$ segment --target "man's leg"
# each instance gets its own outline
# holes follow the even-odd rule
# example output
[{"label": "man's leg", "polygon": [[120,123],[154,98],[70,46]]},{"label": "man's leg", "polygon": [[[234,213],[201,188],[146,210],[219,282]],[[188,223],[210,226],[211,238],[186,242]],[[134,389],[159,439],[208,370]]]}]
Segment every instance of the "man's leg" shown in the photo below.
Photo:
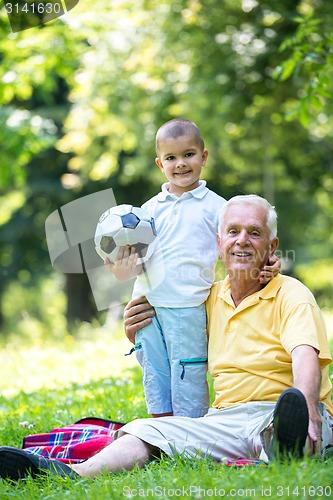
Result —
[{"label": "man's leg", "polygon": [[141,468],[159,454],[159,450],[133,435],[125,434],[103,449],[98,453],[86,461],[79,464],[74,464],[70,467],[81,476],[94,477],[102,472],[118,472],[124,470],[131,470],[137,465]]},{"label": "man's leg", "polygon": [[125,434],[85,462],[69,466],[59,461],[35,455],[25,450],[8,447],[0,447],[0,478],[16,480],[23,479],[29,476],[33,478],[37,477],[48,472],[65,477],[70,477],[74,479],[80,476],[94,477],[104,471],[115,472],[125,470],[130,470],[137,465],[141,467],[154,458],[159,455],[159,450],[136,437],[131,435]]}]

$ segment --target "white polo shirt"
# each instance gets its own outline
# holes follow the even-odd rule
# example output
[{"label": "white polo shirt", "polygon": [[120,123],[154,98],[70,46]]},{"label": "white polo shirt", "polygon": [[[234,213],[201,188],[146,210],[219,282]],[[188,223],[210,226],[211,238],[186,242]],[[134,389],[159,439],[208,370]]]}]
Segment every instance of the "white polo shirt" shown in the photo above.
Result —
[{"label": "white polo shirt", "polygon": [[163,184],[161,192],[143,204],[142,208],[154,218],[158,237],[158,243],[153,255],[146,265],[146,273],[142,273],[135,281],[133,296],[146,295],[150,303],[156,307],[168,307],[172,308],[193,307],[202,304],[207,298],[214,279],[214,269],[218,254],[216,238],[219,210],[226,200],[208,189],[205,181],[200,181],[200,185],[196,189],[184,193],[179,197],[168,192],[168,183]]}]

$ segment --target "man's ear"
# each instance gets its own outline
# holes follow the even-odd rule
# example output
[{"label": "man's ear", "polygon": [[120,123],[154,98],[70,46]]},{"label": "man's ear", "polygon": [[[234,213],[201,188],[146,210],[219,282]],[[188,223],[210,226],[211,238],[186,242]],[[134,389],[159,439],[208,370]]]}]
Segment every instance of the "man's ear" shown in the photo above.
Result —
[{"label": "man's ear", "polygon": [[216,233],[216,239],[218,247],[219,251],[220,249],[221,243],[221,239],[218,233]]},{"label": "man's ear", "polygon": [[278,237],[276,237],[271,241],[270,246],[270,255],[274,255],[278,247],[279,240]]},{"label": "man's ear", "polygon": [[163,166],[161,160],[157,157],[156,156],[155,161],[156,165],[159,167],[162,172],[164,171]]}]

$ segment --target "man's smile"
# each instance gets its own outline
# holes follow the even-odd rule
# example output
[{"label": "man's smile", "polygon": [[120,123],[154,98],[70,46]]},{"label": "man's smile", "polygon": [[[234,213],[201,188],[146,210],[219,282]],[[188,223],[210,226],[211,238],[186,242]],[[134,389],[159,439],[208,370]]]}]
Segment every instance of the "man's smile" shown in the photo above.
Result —
[{"label": "man's smile", "polygon": [[249,252],[232,252],[232,256],[233,255],[240,257],[245,257],[250,256],[253,254]]}]

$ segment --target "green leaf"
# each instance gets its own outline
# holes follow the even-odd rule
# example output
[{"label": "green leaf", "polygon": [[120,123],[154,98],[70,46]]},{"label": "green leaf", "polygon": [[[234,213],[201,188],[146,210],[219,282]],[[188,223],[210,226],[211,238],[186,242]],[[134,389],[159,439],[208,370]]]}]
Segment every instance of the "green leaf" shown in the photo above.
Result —
[{"label": "green leaf", "polygon": [[280,76],[280,80],[283,81],[289,78],[292,74],[296,66],[296,60],[291,58],[290,58],[282,64],[282,71]]}]

